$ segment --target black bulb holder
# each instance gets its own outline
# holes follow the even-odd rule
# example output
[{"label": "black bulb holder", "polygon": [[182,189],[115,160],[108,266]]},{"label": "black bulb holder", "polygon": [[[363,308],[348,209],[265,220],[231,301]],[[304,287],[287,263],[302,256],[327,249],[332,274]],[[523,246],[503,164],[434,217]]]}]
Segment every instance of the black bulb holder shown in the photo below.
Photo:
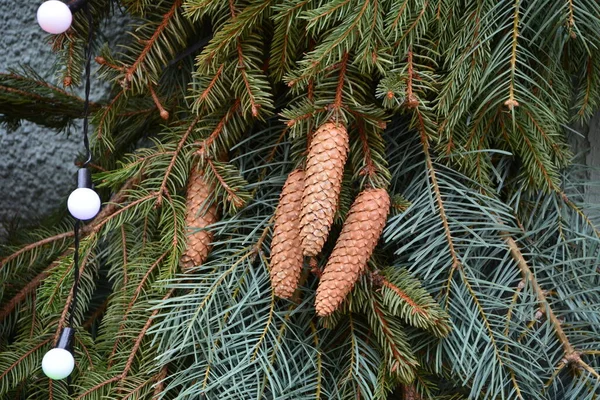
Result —
[{"label": "black bulb holder", "polygon": [[87,188],[91,189],[93,188],[90,171],[86,168],[81,168],[78,172],[77,183],[77,187],[80,188]]},{"label": "black bulb holder", "polygon": [[74,329],[69,327],[65,327],[62,331],[58,340],[54,348],[64,349],[72,353],[73,346],[73,342],[75,331]]},{"label": "black bulb holder", "polygon": [[71,11],[73,13],[74,13],[78,11],[85,6],[85,4],[89,1],[87,0],[72,0],[67,3],[67,5]]}]

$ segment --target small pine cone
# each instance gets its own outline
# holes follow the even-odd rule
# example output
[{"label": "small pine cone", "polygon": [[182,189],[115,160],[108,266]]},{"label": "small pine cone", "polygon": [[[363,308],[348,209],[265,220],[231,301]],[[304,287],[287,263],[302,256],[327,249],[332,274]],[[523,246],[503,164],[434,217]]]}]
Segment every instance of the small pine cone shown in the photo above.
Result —
[{"label": "small pine cone", "polygon": [[319,127],[312,139],[307,160],[305,185],[302,200],[302,207],[300,227],[303,252],[304,256],[316,256],[321,250],[327,239],[338,205],[339,196],[341,188],[344,167],[349,149],[349,140],[346,128],[342,125],[331,122],[327,122]]},{"label": "small pine cone", "polygon": [[188,235],[187,236],[186,250],[181,258],[182,269],[185,271],[195,266],[201,265],[206,259],[211,249],[211,245],[213,237],[213,233],[204,229],[208,226],[218,221],[218,216],[216,205],[212,204],[208,207],[213,191],[203,178],[202,173],[194,169],[190,176],[188,186],[186,204],[186,214],[185,218]]},{"label": "small pine cone", "polygon": [[385,189],[368,189],[358,195],[351,207],[333,251],[326,265],[317,290],[315,306],[318,316],[327,316],[336,310],[351,290],[359,277],[365,270],[369,259],[377,244],[386,222],[390,205],[390,197]]},{"label": "small pine cone", "polygon": [[305,174],[303,170],[294,170],[288,177],[281,193],[279,203],[276,210],[273,237],[271,244],[271,265],[270,276],[275,295],[282,298],[290,298],[296,290],[303,263],[303,259],[299,233],[300,233],[299,223]]}]

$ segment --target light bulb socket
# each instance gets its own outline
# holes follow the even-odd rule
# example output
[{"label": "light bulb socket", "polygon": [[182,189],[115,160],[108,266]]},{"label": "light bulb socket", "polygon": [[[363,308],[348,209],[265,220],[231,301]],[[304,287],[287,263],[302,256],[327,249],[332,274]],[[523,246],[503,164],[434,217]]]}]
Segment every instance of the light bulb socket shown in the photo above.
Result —
[{"label": "light bulb socket", "polygon": [[92,184],[91,175],[90,171],[86,168],[80,168],[78,172],[77,182],[78,188],[87,188],[92,189]]},{"label": "light bulb socket", "polygon": [[72,352],[73,342],[75,331],[73,328],[65,327],[62,331],[58,340],[55,346],[55,348],[59,348],[67,350],[67,351]]},{"label": "light bulb socket", "polygon": [[89,0],[72,0],[67,4],[72,13],[74,13],[78,11],[83,8],[88,1]]}]

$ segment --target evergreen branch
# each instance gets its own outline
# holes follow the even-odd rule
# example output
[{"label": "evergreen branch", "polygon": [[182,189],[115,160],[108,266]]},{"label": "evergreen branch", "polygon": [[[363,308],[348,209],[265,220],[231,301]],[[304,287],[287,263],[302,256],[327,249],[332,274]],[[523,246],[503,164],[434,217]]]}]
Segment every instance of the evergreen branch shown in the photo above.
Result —
[{"label": "evergreen branch", "polygon": [[[322,359],[321,352],[317,350],[316,354],[317,358],[317,383],[316,387],[315,400],[321,400],[322,372]],[[319,347],[319,339],[316,328],[315,324],[311,320],[310,326],[313,337],[314,344],[316,349],[320,348]]]},{"label": "evergreen branch", "polygon": [[110,300],[109,298],[108,298],[104,300],[104,301],[89,317],[86,321],[81,324],[81,327],[85,329],[89,329],[98,318],[105,312]]},{"label": "evergreen branch", "polygon": [[240,72],[248,95],[250,100],[251,108],[251,112],[253,117],[257,117],[259,112],[261,105],[256,102],[256,97],[253,93],[253,89],[249,82],[244,57],[241,46],[241,42],[238,37],[237,43],[238,65],[238,69]]},{"label": "evergreen branch", "polygon": [[35,346],[31,349],[26,352],[18,359],[14,362],[0,374],[0,380],[2,379],[17,366],[26,358],[37,351],[38,350],[49,343],[52,339],[53,338],[49,338],[42,341]]},{"label": "evergreen branch", "polygon": [[411,313],[418,313],[426,317],[429,314],[425,310],[404,292],[398,287],[394,285],[390,282],[384,276],[378,275],[377,279],[381,279],[382,285],[390,289],[400,297],[404,301],[409,304],[412,309]]},{"label": "evergreen branch", "polygon": [[19,304],[39,286],[49,275],[51,271],[58,264],[54,262],[35,277],[28,282],[23,288],[0,309],[0,321],[1,321],[11,314],[15,307]]},{"label": "evergreen branch", "polygon": [[195,143],[194,146],[199,148],[196,152],[196,154],[203,158],[207,157],[209,153],[209,150],[213,143],[221,134],[226,125],[236,114],[239,108],[241,103],[240,99],[236,99],[232,106],[228,110],[225,114],[219,121],[214,129],[209,136],[200,143],[199,144]]},{"label": "evergreen branch", "polygon": [[128,391],[128,394],[121,398],[121,400],[126,400],[132,397],[133,395],[138,393],[140,389],[141,389],[149,383],[155,379],[155,378],[156,377],[152,376],[144,381],[143,381],[134,388],[133,389]]},{"label": "evergreen branch", "polygon": [[122,95],[126,94],[123,90],[115,95],[115,97],[111,100],[109,104],[104,107],[97,125],[96,132],[97,140],[102,141],[105,128],[103,127],[107,124],[106,122],[109,117],[111,113],[113,108]]},{"label": "evergreen branch", "polygon": [[196,117],[191,123],[179,142],[176,149],[166,170],[165,170],[163,179],[156,198],[156,204],[158,208],[162,205],[163,195],[164,193],[168,193],[167,188],[167,184],[173,168],[178,157],[181,151],[189,136],[193,131],[200,118]]},{"label": "evergreen branch", "polygon": [[[423,17],[429,5],[429,0],[424,2],[422,9],[419,14],[415,20],[407,29],[403,30],[403,34],[399,39],[394,42],[393,47],[398,47],[418,25]],[[401,15],[402,9],[398,15],[397,20],[399,21]],[[401,8],[404,8],[407,2],[405,2]],[[398,26],[392,26],[396,31]]]},{"label": "evergreen branch", "polygon": [[[398,370],[406,369],[406,367],[411,368],[416,367],[417,363],[406,358],[396,344],[396,339],[394,334],[391,329],[390,324],[387,320],[383,312],[375,300],[372,300],[370,304],[380,325],[385,338],[385,346],[391,350],[394,361],[390,369],[390,373],[398,373]],[[409,375],[407,378],[403,377],[403,381],[409,382],[413,380],[414,376]]]},{"label": "evergreen branch", "polygon": [[[57,328],[54,337],[54,341],[58,342],[61,332],[66,325],[67,317],[70,310],[71,305],[73,297],[74,290],[74,286],[71,286],[60,317],[57,323]],[[74,263],[74,259],[66,270],[59,284],[55,286],[54,290],[50,298],[49,304],[53,303],[53,299],[61,287],[63,282],[71,272],[71,268],[79,268]],[[86,267],[87,267],[89,257],[92,251],[91,245],[81,259],[79,270],[79,276],[82,277]]]},{"label": "evergreen branch", "polygon": [[164,390],[164,380],[167,378],[168,374],[168,365],[166,365],[161,368],[160,373],[155,376],[156,384],[153,396],[153,399],[158,399]]},{"label": "evergreen branch", "polygon": [[332,105],[334,109],[338,110],[342,107],[343,103],[343,89],[345,81],[346,76],[346,72],[348,60],[348,52],[344,52],[341,60],[339,63],[339,74],[338,81],[335,94],[335,99]]},{"label": "evergreen branch", "polygon": [[72,230],[67,232],[61,233],[38,241],[25,246],[17,251],[8,256],[4,258],[0,262],[0,270],[6,265],[17,258],[21,255],[32,250],[46,245],[52,243],[71,237],[75,234]]},{"label": "evergreen branch", "polygon": [[369,145],[368,139],[366,135],[363,121],[359,120],[357,123],[358,131],[363,151],[364,157],[364,167],[359,174],[365,175],[371,178],[375,176],[377,172],[377,168],[374,162],[371,153],[371,149]]},{"label": "evergreen branch", "polygon": [[518,102],[515,98],[514,90],[515,84],[515,76],[517,57],[517,52],[519,32],[519,26],[520,0],[515,0],[514,7],[513,27],[512,38],[512,47],[510,62],[510,72],[509,93],[509,97],[504,104],[512,111],[515,107],[520,106]]},{"label": "evergreen branch", "polygon": [[543,162],[541,158],[543,155],[535,148],[533,143],[527,135],[527,133],[524,128],[520,123],[514,123],[518,130],[521,134],[520,136],[528,148],[529,154],[533,156],[538,171],[542,173],[543,177],[548,189],[555,191],[557,190],[557,186],[551,176],[552,172],[548,170],[546,166],[547,164]]},{"label": "evergreen branch", "polygon": [[127,82],[131,82],[134,74],[135,74],[140,66],[145,60],[153,46],[155,45],[167,27],[179,7],[181,6],[182,0],[175,0],[167,13],[163,17],[162,21],[155,30],[152,36],[148,39],[144,48],[130,67],[125,70],[125,78]]},{"label": "evergreen branch", "polygon": [[[6,77],[11,79],[25,84],[30,83],[34,83],[41,87],[45,87],[51,90],[59,93],[77,102],[83,102],[83,99],[57,86],[52,85],[42,79],[29,77],[24,76],[13,73],[3,74],[5,73],[0,73],[0,77]],[[98,107],[98,104],[94,102],[90,102],[90,107],[94,108]]]},{"label": "evergreen branch", "polygon": [[415,73],[414,72],[413,55],[412,48],[409,47],[407,59],[407,73],[406,96],[406,107],[410,109],[419,107],[419,100],[415,95],[413,91],[413,81]]},{"label": "evergreen branch", "polygon": [[217,179],[221,187],[225,190],[232,202],[235,207],[240,208],[247,202],[241,197],[229,186],[225,180],[221,175],[215,166],[213,160],[209,158],[210,159],[206,159],[206,163],[209,167],[212,172]]},{"label": "evergreen branch", "polygon": [[257,25],[261,23],[266,13],[271,9],[272,0],[265,0],[253,3],[246,7],[238,14],[230,1],[230,10],[232,18],[220,29],[216,32],[213,38],[198,57],[198,65],[208,65],[218,58],[222,54],[226,53],[233,44],[239,45],[239,40]]},{"label": "evergreen branch", "polygon": [[91,356],[84,342],[77,336],[74,337],[74,338],[79,345],[89,362],[90,367],[87,367],[92,370],[94,369],[94,364]]},{"label": "evergreen branch", "polygon": [[[121,332],[125,327],[126,322],[131,311],[140,294],[143,289],[145,284],[154,270],[157,268],[164,259],[172,250],[170,249],[165,252],[150,266],[145,274],[142,278],[137,286],[131,299],[123,315],[121,323],[118,329],[118,332]],[[117,353],[119,343],[121,337],[117,335],[112,351],[108,357],[108,362],[107,366],[109,370],[113,363],[115,354]]]},{"label": "evergreen branch", "polygon": [[561,323],[554,313],[548,301],[544,292],[541,288],[523,255],[519,247],[513,238],[507,232],[503,233],[504,239],[508,246],[511,254],[520,270],[524,280],[530,283],[534,291],[540,305],[545,312],[563,348],[564,354],[564,359],[565,364],[573,364],[587,371],[598,380],[600,381],[600,374],[582,359],[580,354],[571,343],[568,337],[564,331]]},{"label": "evergreen branch", "polygon": [[75,400],[79,400],[83,398],[91,393],[95,392],[100,389],[114,382],[116,382],[120,380],[121,376],[117,375],[102,382],[97,384],[83,393],[77,397],[76,396]]},{"label": "evergreen branch", "polygon": [[415,112],[417,119],[421,142],[426,161],[427,168],[431,181],[432,187],[438,207],[439,215],[443,225],[445,237],[448,244],[450,255],[452,259],[452,270],[448,279],[449,283],[452,279],[452,274],[455,269],[462,268],[462,264],[458,258],[444,205],[443,201],[443,197],[440,190],[434,166],[431,157],[429,149],[429,140],[426,133],[425,126],[422,115],[417,109]]},{"label": "evergreen branch", "polygon": [[205,101],[211,92],[223,72],[224,66],[226,64],[221,64],[211,80],[210,81],[206,88],[202,91],[198,99],[199,103]]},{"label": "evergreen branch", "polygon": [[[159,313],[160,309],[155,309],[150,316],[143,327],[140,331],[131,351],[124,368],[120,376],[120,380],[121,384],[122,384],[132,367],[136,354],[140,347],[142,341],[151,325],[154,321],[154,317]],[[175,289],[171,289],[162,299],[162,301],[166,300],[174,293]]]}]

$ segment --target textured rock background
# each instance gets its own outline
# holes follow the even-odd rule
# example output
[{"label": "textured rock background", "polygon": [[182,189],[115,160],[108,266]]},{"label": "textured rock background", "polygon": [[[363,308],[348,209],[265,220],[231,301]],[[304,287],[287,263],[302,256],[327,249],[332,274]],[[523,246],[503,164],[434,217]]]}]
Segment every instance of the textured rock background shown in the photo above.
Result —
[{"label": "textured rock background", "polygon": [[[15,223],[26,225],[34,224],[35,220],[66,205],[66,198],[75,185],[75,174],[77,169],[74,165],[75,156],[84,149],[81,143],[81,131],[76,127],[68,134],[55,132],[24,121],[18,131],[8,132],[4,127],[0,127],[0,241],[6,234],[6,227]],[[55,58],[51,51],[47,40],[49,36],[38,26],[35,16],[37,9],[43,0],[28,1],[0,0],[0,24],[2,31],[0,38],[0,71],[5,72],[12,68],[16,69],[21,65],[29,65],[43,77],[54,83],[59,83],[52,71]],[[121,18],[101,27],[101,31],[109,33],[111,42],[117,41],[125,21]],[[107,86],[98,82],[92,84],[92,100],[100,99],[106,92]]]}]

